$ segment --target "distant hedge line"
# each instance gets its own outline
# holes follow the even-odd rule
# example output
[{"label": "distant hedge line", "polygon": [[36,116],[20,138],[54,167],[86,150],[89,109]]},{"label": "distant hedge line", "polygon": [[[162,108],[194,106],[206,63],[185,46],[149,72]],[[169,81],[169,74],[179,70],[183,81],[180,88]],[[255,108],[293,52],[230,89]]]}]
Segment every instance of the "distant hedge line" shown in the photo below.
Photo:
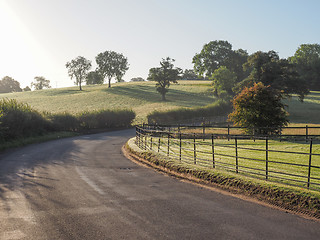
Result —
[{"label": "distant hedge line", "polygon": [[135,113],[131,110],[103,110],[87,112],[87,111],[73,115],[69,113],[52,114],[50,113],[41,113],[33,109],[27,103],[20,103],[13,99],[0,99],[0,142],[3,142],[17,139],[25,137],[35,136],[44,134],[48,132],[61,131],[73,131],[75,132],[92,129],[129,127],[135,117]]},{"label": "distant hedge line", "polygon": [[219,100],[211,104],[203,107],[191,108],[181,108],[172,110],[164,111],[154,111],[147,116],[148,124],[165,124],[177,122],[181,122],[184,120],[189,120],[194,118],[209,117],[221,116],[231,112],[232,108],[231,103],[223,100]]}]

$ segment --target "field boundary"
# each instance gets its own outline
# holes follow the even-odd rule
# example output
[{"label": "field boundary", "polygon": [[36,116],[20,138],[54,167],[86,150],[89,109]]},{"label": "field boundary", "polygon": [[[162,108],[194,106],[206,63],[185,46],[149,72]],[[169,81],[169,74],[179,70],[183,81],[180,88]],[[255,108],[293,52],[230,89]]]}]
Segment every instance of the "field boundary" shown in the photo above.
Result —
[{"label": "field boundary", "polygon": [[320,218],[320,194],[316,192],[278,184],[266,183],[260,180],[253,181],[249,178],[218,170],[207,169],[202,167],[185,164],[182,164],[170,158],[165,158],[159,154],[149,151],[141,149],[135,144],[135,138],[131,138],[123,148],[124,155],[128,158],[142,164],[181,179],[185,179],[196,183],[230,192],[233,194],[242,195],[246,198],[253,199],[272,205],[273,207],[286,210],[319,220]]},{"label": "field boundary", "polygon": [[[305,136],[299,140],[295,139],[294,147],[300,148],[298,152],[296,149],[285,149],[289,146],[293,146],[291,140],[284,141],[276,137],[270,136],[260,136],[220,134],[195,131],[197,128],[188,127],[184,128],[181,127],[167,126],[143,125],[141,126],[136,126],[136,143],[138,147],[144,150],[150,150],[185,163],[202,166],[212,169],[221,169],[250,177],[283,184],[320,191],[320,176],[319,178],[320,164],[319,140],[310,138],[305,139]],[[214,131],[217,129],[211,127]],[[274,148],[275,144],[279,146]]]}]

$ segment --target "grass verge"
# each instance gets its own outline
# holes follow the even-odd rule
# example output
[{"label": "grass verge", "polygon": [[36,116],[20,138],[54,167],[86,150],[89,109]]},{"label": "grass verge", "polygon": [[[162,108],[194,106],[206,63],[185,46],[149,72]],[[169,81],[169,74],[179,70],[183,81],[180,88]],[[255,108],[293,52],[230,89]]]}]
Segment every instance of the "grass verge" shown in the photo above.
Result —
[{"label": "grass verge", "polygon": [[271,183],[256,179],[252,179],[244,176],[240,176],[220,170],[215,170],[189,164],[183,164],[174,160],[149,151],[144,151],[137,147],[134,140],[136,138],[131,138],[127,143],[125,148],[128,154],[137,161],[140,161],[155,168],[183,178],[217,187],[221,189],[230,191],[237,194],[242,194],[278,207],[303,214],[315,218],[320,219],[320,193],[315,191],[307,190],[275,183]]}]

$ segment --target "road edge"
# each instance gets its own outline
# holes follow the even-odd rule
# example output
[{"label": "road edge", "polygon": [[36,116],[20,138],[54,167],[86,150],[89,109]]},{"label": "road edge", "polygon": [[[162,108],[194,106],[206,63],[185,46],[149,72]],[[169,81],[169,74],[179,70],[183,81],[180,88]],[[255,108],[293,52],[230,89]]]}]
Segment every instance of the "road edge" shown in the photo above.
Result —
[{"label": "road edge", "polygon": [[283,190],[275,189],[261,185],[253,184],[234,177],[227,174],[223,176],[215,173],[188,167],[182,167],[167,159],[165,159],[157,154],[149,151],[143,151],[135,145],[134,138],[132,138],[122,147],[122,151],[125,157],[139,165],[154,169],[159,172],[199,186],[223,194],[239,198],[243,200],[252,202],[289,213],[295,214],[305,218],[320,222],[320,199],[309,196],[296,194],[289,190]]}]

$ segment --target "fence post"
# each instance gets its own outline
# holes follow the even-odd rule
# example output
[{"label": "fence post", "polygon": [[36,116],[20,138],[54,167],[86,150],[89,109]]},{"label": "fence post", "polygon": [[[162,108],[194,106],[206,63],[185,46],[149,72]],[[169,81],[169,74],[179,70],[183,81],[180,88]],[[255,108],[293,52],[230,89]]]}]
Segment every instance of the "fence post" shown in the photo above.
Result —
[{"label": "fence post", "polygon": [[203,142],[205,139],[205,123],[203,123]]},{"label": "fence post", "polygon": [[145,137],[144,142],[144,150],[147,150],[147,134],[145,134],[145,135],[144,139]]},{"label": "fence post", "polygon": [[195,139],[196,141],[195,134],[194,132],[194,164],[196,164],[196,142]]},{"label": "fence post", "polygon": [[308,172],[308,178],[307,187],[309,190],[310,185],[311,169],[312,152],[312,139],[310,139],[310,148],[309,157]]},{"label": "fence post", "polygon": [[230,127],[228,123],[228,142],[230,138],[229,139],[230,131]]},{"label": "fence post", "polygon": [[167,149],[167,156],[169,156],[170,146],[170,133],[168,133],[168,139],[167,146],[168,144]]},{"label": "fence post", "polygon": [[306,141],[308,141],[308,125],[306,125]]},{"label": "fence post", "polygon": [[179,142],[180,140],[179,145],[179,160],[181,161],[182,150],[181,147],[182,149],[181,137],[181,133],[179,133]]},{"label": "fence post", "polygon": [[152,150],[152,139],[153,141],[152,136],[151,134],[150,145],[150,150]]},{"label": "fence post", "polygon": [[214,145],[214,137],[212,133],[211,137],[212,151],[212,157],[213,163],[212,161],[213,165],[213,168],[215,168],[215,160]]},{"label": "fence post", "polygon": [[235,138],[235,143],[236,157],[236,173],[238,173],[238,149],[237,142],[237,138]]},{"label": "fence post", "polygon": [[142,142],[141,137],[141,129],[139,129],[139,134],[138,132],[139,138],[138,137],[139,141],[138,139],[138,145],[141,150],[141,140]]},{"label": "fence post", "polygon": [[160,150],[161,138],[161,137],[159,137],[158,144],[158,154]]},{"label": "fence post", "polygon": [[268,138],[266,138],[266,180],[268,180]]},{"label": "fence post", "polygon": [[135,142],[138,147],[138,128],[136,125],[135,128],[136,137]]}]

